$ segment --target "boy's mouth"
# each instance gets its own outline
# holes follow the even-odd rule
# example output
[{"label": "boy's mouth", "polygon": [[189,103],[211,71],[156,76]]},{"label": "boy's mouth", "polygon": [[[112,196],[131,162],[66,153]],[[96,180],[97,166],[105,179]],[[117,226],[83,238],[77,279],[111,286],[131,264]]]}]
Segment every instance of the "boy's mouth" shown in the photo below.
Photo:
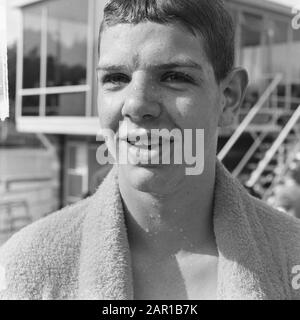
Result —
[{"label": "boy's mouth", "polygon": [[137,159],[141,160],[145,165],[146,163],[153,164],[159,164],[164,157],[169,157],[171,150],[171,145],[174,144],[174,137],[165,137],[161,135],[155,134],[145,130],[136,130],[119,137],[123,141],[127,143],[128,147],[128,151],[129,157],[133,162]]},{"label": "boy's mouth", "polygon": [[138,148],[149,150],[160,148],[163,144],[168,143],[166,142],[172,143],[174,142],[174,138],[169,141],[164,140],[162,137],[155,137],[151,139],[152,138],[147,137],[141,138],[137,137],[137,139],[130,139],[130,137],[127,137],[127,143]]},{"label": "boy's mouth", "polygon": [[125,141],[129,144],[136,147],[150,150],[154,148],[157,148],[168,143],[170,143],[168,144],[174,143],[174,137],[172,136],[165,136],[164,134],[154,133],[150,131],[152,130],[140,129],[136,129],[127,132],[123,132],[123,134],[119,133],[119,139]]}]

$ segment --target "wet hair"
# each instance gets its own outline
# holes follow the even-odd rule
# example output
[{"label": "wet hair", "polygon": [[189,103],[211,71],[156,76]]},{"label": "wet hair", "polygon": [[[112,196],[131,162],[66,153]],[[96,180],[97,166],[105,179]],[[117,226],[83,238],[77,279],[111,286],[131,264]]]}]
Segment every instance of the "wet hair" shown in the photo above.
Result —
[{"label": "wet hair", "polygon": [[136,24],[148,21],[163,24],[179,23],[187,28],[186,29],[194,35],[200,33],[204,40],[204,47],[206,55],[213,67],[214,71],[215,77],[218,82],[226,77],[232,69],[234,65],[235,54],[234,43],[235,34],[233,21],[222,0],[110,0],[104,8],[104,15],[99,32],[99,44],[98,51],[100,51],[100,46],[101,34],[106,28],[120,24]]}]

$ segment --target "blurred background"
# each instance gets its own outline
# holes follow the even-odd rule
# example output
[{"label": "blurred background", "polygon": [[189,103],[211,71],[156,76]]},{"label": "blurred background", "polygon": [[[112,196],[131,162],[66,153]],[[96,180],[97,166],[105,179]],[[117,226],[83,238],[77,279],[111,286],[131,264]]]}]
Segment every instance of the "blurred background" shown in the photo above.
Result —
[{"label": "blurred background", "polygon": [[[22,227],[66,205],[71,204],[93,193],[109,170],[110,166],[100,166],[96,160],[96,149],[99,145],[95,138],[100,125],[97,115],[96,92],[97,36],[105,0],[7,0],[7,6],[9,95],[10,99],[10,119],[0,123],[0,245]],[[300,22],[293,7],[300,4],[298,0],[225,0],[234,20],[236,29],[236,64],[247,68],[250,78],[250,84],[238,118],[232,127],[220,131],[218,156],[235,177],[240,180],[251,194],[289,214],[300,218],[300,106]]]}]

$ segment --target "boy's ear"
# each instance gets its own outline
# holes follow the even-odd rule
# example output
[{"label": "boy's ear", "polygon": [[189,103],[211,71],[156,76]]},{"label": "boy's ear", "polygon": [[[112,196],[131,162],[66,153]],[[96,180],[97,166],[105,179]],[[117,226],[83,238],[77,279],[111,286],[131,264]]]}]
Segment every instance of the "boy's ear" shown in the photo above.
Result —
[{"label": "boy's ear", "polygon": [[219,124],[218,122],[219,127],[224,127],[229,126],[233,123],[236,116],[239,108],[244,98],[246,91],[248,83],[248,74],[246,70],[242,68],[234,68],[230,73],[221,83],[222,93],[222,100],[221,104],[222,111],[219,120]]}]

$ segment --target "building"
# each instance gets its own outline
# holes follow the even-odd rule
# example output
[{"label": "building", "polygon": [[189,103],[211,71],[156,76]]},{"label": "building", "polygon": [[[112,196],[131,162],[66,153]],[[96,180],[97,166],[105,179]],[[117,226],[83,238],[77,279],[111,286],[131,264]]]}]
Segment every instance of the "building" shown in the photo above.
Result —
[{"label": "building", "polygon": [[[21,132],[39,133],[48,138],[60,154],[62,199],[60,204],[65,205],[77,201],[94,188],[93,177],[101,168],[95,157],[96,149],[99,144],[95,137],[99,128],[99,122],[97,116],[97,84],[95,70],[97,62],[97,47],[98,29],[102,16],[102,10],[105,4],[105,0],[18,0],[13,3],[19,7],[22,19],[18,44],[16,118],[17,129]],[[220,149],[224,153],[221,157],[231,170],[248,182],[250,176],[259,166],[259,160],[251,166],[250,159],[255,153],[260,155],[260,161],[265,160],[260,166],[264,171],[273,159],[266,159],[263,150],[269,142],[269,147],[278,142],[277,137],[294,114],[293,122],[297,121],[295,113],[300,102],[300,30],[293,30],[291,23],[293,16],[289,8],[264,0],[226,0],[236,25],[236,65],[242,65],[248,69],[251,81],[238,121],[233,127],[221,132]],[[278,165],[281,144],[274,151]],[[256,172],[256,178],[255,182],[262,176],[262,172]],[[286,129],[286,139],[293,132]],[[229,139],[233,132],[237,132],[234,138]]]}]

